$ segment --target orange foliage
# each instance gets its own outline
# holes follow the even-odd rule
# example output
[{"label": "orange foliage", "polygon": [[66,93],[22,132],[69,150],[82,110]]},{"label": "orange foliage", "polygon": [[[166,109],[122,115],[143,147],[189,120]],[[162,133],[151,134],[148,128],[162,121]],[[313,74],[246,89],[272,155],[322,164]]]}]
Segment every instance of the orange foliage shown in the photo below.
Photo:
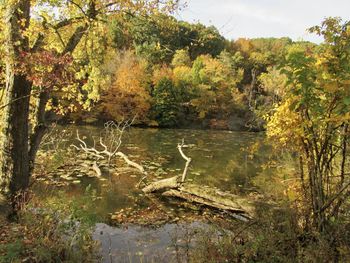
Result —
[{"label": "orange foliage", "polygon": [[115,78],[114,82],[110,88],[106,90],[102,97],[102,103],[106,117],[117,120],[133,119],[136,115],[136,120],[141,121],[145,120],[150,107],[150,96],[148,90],[147,92],[148,77],[145,63],[136,59],[133,54],[129,54],[127,53],[121,60],[115,74]]},{"label": "orange foliage", "polygon": [[170,79],[172,80],[174,76],[173,75],[173,70],[168,66],[164,64],[159,68],[154,70],[152,80],[153,84],[156,85],[163,79],[166,78],[166,79]]}]

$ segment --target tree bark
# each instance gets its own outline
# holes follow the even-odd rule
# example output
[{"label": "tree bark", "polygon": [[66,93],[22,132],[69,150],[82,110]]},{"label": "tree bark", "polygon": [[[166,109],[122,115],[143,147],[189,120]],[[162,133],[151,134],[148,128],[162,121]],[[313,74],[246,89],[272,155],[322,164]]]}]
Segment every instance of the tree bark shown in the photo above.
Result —
[{"label": "tree bark", "polygon": [[157,181],[150,184],[142,189],[143,192],[147,194],[149,193],[153,193],[159,191],[167,189],[171,189],[179,187],[181,184],[181,178],[180,176],[177,176],[173,177]]},{"label": "tree bark", "polygon": [[[48,87],[44,87],[42,91],[40,92],[36,107],[35,122],[33,133],[30,137],[29,161],[30,169],[29,171],[31,175],[34,168],[35,161],[36,155],[38,151],[43,137],[47,131],[49,123],[46,119],[46,106],[50,98],[50,94],[48,90],[47,91]],[[88,28],[88,24],[84,24],[84,26],[78,26],[71,36],[66,46],[60,55],[63,56],[68,53],[72,53],[75,49],[81,40],[85,32]],[[40,49],[39,44],[36,43],[35,49]],[[38,41],[43,42],[43,41],[38,39]]]},{"label": "tree bark", "polygon": [[142,191],[147,194],[156,193],[161,192],[163,196],[170,197],[174,197],[183,199],[188,202],[192,202],[225,211],[237,219],[246,221],[250,219],[251,215],[255,213],[254,208],[249,201],[245,199],[238,196],[227,193],[222,192],[212,188],[207,188],[200,186],[192,184],[185,184],[181,182],[181,176],[176,176],[169,178],[165,179],[154,182],[143,188]]},{"label": "tree bark", "polygon": [[27,37],[22,33],[29,27],[30,1],[22,1],[6,6],[5,21],[5,33],[6,40],[5,44],[6,52],[5,58],[6,66],[6,82],[4,102],[7,106],[4,109],[1,119],[2,123],[0,145],[0,192],[2,204],[9,205],[17,192],[26,188],[29,183],[29,165],[28,142],[29,130],[28,132],[29,112],[29,103],[32,84],[27,79],[25,73],[19,71],[18,68],[20,64],[21,52],[27,52],[29,49],[29,43]]},{"label": "tree bark", "polygon": [[45,91],[45,90],[40,93],[39,98],[37,102],[37,104],[35,116],[35,124],[33,132],[30,139],[29,159],[30,167],[30,174],[33,171],[35,162],[36,155],[43,137],[45,134],[48,128],[45,115],[46,115],[46,111],[45,111],[47,103],[49,99],[49,95],[48,91]]}]

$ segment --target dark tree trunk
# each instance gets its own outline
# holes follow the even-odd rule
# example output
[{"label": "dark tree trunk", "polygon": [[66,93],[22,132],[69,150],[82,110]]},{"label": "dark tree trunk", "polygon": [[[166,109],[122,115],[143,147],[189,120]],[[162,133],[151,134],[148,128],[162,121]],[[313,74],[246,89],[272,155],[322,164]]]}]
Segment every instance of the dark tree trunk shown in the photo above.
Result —
[{"label": "dark tree trunk", "polygon": [[[36,155],[38,151],[43,137],[47,131],[49,127],[50,123],[46,119],[46,106],[50,98],[50,92],[48,91],[49,87],[44,87],[42,91],[40,92],[35,111],[35,117],[33,134],[30,137],[29,161],[30,169],[31,174],[34,168]],[[60,55],[63,56],[74,51],[84,35],[85,31],[88,29],[88,25],[84,23],[84,26],[78,26],[71,36],[64,50]],[[40,41],[40,35],[38,41]]]},{"label": "dark tree trunk", "polygon": [[[6,87],[4,101],[5,106],[1,119],[2,123],[0,143],[0,212],[2,207],[8,207],[11,203],[13,206],[13,199],[19,191],[24,190],[28,187],[30,176],[34,166],[35,157],[40,145],[41,140],[47,129],[47,124],[45,118],[45,111],[46,105],[50,97],[49,91],[45,90],[45,86],[39,97],[35,117],[35,125],[32,136],[29,135],[29,115],[30,99],[32,84],[27,78],[26,73],[20,70],[22,55],[28,52],[40,50],[41,46],[44,42],[44,35],[40,34],[32,49],[30,49],[28,39],[24,33],[29,26],[30,18],[30,1],[26,0],[18,0],[17,3],[6,6],[6,13],[4,21],[6,25],[5,45],[6,49]],[[83,24],[75,29],[61,55],[73,52],[81,40],[88,28],[88,23]],[[90,0],[89,9],[89,18],[94,19],[96,15],[95,2]]]},{"label": "dark tree trunk", "polygon": [[4,101],[6,106],[1,118],[2,122],[0,146],[0,189],[1,203],[8,206],[17,192],[28,187],[29,181],[29,173],[28,137],[29,135],[28,127],[29,115],[29,104],[31,89],[31,83],[27,79],[25,75],[18,70],[21,56],[21,52],[25,52],[29,50],[29,46],[28,39],[22,34],[29,24],[30,1],[19,1],[18,4],[6,6],[5,22],[6,26],[6,43],[5,41],[6,53],[5,61],[6,63],[6,85]]},{"label": "dark tree trunk", "polygon": [[33,133],[31,136],[30,141],[29,157],[30,169],[30,174],[33,171],[35,162],[36,155],[39,149],[42,139],[46,132],[48,128],[48,125],[46,121],[46,111],[45,111],[47,103],[49,99],[49,92],[47,91],[42,91],[39,96],[37,103],[35,115],[35,121]]}]

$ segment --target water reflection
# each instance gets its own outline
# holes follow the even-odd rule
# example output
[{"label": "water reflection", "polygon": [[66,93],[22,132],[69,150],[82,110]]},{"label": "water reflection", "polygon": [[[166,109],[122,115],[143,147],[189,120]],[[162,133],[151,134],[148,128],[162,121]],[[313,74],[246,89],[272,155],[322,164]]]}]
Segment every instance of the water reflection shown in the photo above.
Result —
[{"label": "water reflection", "polygon": [[201,223],[196,222],[189,224],[167,224],[159,228],[151,228],[136,226],[129,226],[125,228],[119,228],[111,227],[105,224],[97,224],[93,237],[101,242],[103,262],[162,262],[166,263],[177,262],[188,262],[190,253],[195,243],[195,236],[199,233],[207,230],[211,226]]},{"label": "water reflection", "polygon": [[[265,166],[273,159],[270,146],[264,143],[264,133],[191,130],[149,129],[132,128],[123,135],[123,143],[120,150],[126,154],[133,160],[143,164],[150,175],[149,180],[155,180],[180,174],[184,166],[184,162],[177,150],[177,144],[184,140],[189,147],[184,149],[186,155],[192,158],[188,179],[200,185],[213,187],[225,191],[229,191],[235,194],[248,195],[253,192],[265,192],[279,195],[283,188],[278,186],[281,182],[280,174],[294,173],[294,160],[290,157],[288,164]],[[169,246],[172,240],[168,232],[184,234],[183,225],[167,224],[159,229],[154,229],[131,226],[126,229],[117,228],[102,224],[97,224],[94,237],[102,242],[104,262],[133,262],[137,258],[149,257],[153,253],[159,253],[143,262],[167,262],[177,256]],[[105,219],[109,218],[111,214],[122,209],[140,209],[149,205],[149,201],[136,186],[139,180],[139,174],[131,169],[124,169],[125,165],[118,160],[119,168],[104,174],[103,180],[92,178],[81,178],[81,184],[69,186],[63,189],[67,195],[78,197],[83,194],[88,186],[95,191],[96,199],[96,205],[93,212]],[[102,128],[89,126],[85,127],[70,126],[61,128],[69,130],[74,134],[77,128],[81,136],[92,142],[91,137],[100,137]],[[44,195],[53,194],[49,187],[37,186],[37,193]],[[191,229],[207,226],[197,222],[187,225]],[[69,140],[74,143],[74,136]]]},{"label": "water reflection", "polygon": [[[180,155],[176,145],[184,139],[189,148],[184,149],[187,155],[192,158],[188,179],[198,184],[218,188],[223,191],[229,191],[235,194],[245,195],[257,190],[262,191],[265,184],[280,172],[274,167],[264,167],[271,159],[271,148],[264,143],[264,134],[260,133],[196,130],[148,129],[133,128],[124,133],[122,146],[120,150],[129,155],[131,159],[143,164],[150,175],[149,181],[181,174],[185,162]],[[125,163],[117,161],[121,168],[104,175],[104,181],[93,178],[80,178],[82,184],[67,187],[66,191],[77,196],[82,193],[89,184],[96,190],[99,197],[98,209],[103,216],[120,209],[135,205],[135,198],[143,195],[135,186],[139,180],[139,174],[131,169],[124,169]],[[74,134],[77,128],[82,137],[85,137],[88,142],[92,143],[91,137],[100,137],[103,128],[91,126],[69,126],[64,128]],[[69,140],[74,143],[74,136]],[[253,153],[250,148],[255,148]]]}]

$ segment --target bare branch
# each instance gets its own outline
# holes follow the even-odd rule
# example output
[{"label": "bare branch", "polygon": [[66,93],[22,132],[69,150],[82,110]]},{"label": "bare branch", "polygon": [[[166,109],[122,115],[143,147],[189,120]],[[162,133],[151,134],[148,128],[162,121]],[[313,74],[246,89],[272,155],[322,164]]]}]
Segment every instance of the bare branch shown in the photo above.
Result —
[{"label": "bare branch", "polygon": [[184,183],[184,182],[186,178],[187,173],[189,165],[191,161],[191,158],[187,157],[184,153],[182,149],[184,147],[188,147],[184,145],[184,139],[183,139],[181,144],[177,144],[179,145],[177,147],[182,157],[186,160],[186,164],[184,169],[181,182]]},{"label": "bare branch", "polygon": [[65,48],[62,53],[62,55],[73,52],[85,33],[88,28],[88,24],[85,24],[85,25],[77,27],[75,31],[71,36],[68,41]]},{"label": "bare branch", "polygon": [[70,145],[74,148],[80,151],[82,151],[99,159],[103,159],[108,158],[108,164],[110,164],[111,159],[115,157],[119,157],[123,159],[128,165],[134,167],[142,173],[148,175],[143,166],[135,162],[130,160],[127,155],[119,151],[119,149],[122,143],[121,139],[125,129],[131,125],[133,120],[126,122],[122,124],[122,123],[117,124],[113,122],[107,122],[105,125],[105,136],[99,138],[99,145],[102,150],[98,150],[94,139],[94,147],[89,147],[85,141],[81,139],[78,130],[77,132],[77,136],[76,138],[80,144],[78,145]]},{"label": "bare branch", "polygon": [[102,175],[102,174],[101,170],[97,164],[97,163],[95,160],[92,166],[92,168],[96,173],[97,177],[101,177]]},{"label": "bare branch", "polygon": [[68,0],[68,2],[69,2],[73,5],[77,7],[86,17],[87,15],[87,14],[81,6],[75,2],[71,0]]},{"label": "bare branch", "polygon": [[137,169],[142,173],[145,173],[145,171],[143,167],[143,166],[140,165],[135,162],[131,161],[125,154],[121,152],[117,152],[116,155],[117,156],[119,156],[124,159],[125,162],[129,165]]},{"label": "bare branch", "polygon": [[324,211],[331,206],[334,202],[335,201],[341,196],[346,189],[350,186],[350,182],[349,182],[343,186],[329,201],[325,204],[321,208],[318,212],[322,212]]}]

